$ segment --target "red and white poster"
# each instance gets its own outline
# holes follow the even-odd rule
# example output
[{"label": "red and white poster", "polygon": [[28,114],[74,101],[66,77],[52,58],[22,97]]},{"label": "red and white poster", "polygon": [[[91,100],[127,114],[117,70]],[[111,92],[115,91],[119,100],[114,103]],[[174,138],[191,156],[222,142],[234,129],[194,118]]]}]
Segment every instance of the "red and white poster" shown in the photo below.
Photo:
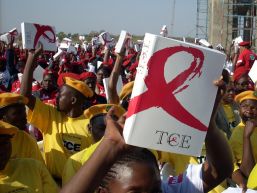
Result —
[{"label": "red and white poster", "polygon": [[7,44],[11,43],[11,38],[14,38],[15,41],[17,39],[19,34],[16,28],[13,28],[13,29],[6,33],[0,36],[0,41],[2,41],[6,43]]},{"label": "red and white poster", "polygon": [[131,98],[127,114],[127,118],[123,134],[125,139],[128,144],[164,151],[197,156],[200,154],[208,127],[217,91],[217,87],[214,86],[212,81],[220,77],[225,60],[225,55],[218,51],[196,45],[159,36],[146,33],[141,54]]},{"label": "red and white poster", "polygon": [[38,45],[40,41],[43,45],[44,50],[53,51],[57,51],[56,36],[55,31],[55,27],[47,25],[44,25],[32,23],[24,23],[24,21],[21,25],[22,40],[23,48],[30,49],[35,49],[39,46]]}]

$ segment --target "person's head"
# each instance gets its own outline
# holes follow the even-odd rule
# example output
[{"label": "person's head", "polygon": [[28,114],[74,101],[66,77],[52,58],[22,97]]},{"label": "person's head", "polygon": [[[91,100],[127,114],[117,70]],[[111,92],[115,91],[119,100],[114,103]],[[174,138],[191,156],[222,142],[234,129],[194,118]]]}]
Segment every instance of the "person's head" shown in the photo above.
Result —
[{"label": "person's head", "polygon": [[11,156],[12,150],[11,138],[17,133],[18,129],[15,127],[5,122],[1,121],[0,122],[0,147],[1,145],[0,152],[0,170],[3,170],[8,162]]},{"label": "person's head", "polygon": [[26,111],[25,104],[27,104],[28,100],[28,99],[18,94],[12,93],[3,93],[1,94],[0,95],[0,120],[4,121],[15,126],[21,130],[27,129],[26,128],[27,120],[26,115]]},{"label": "person's head", "polygon": [[75,109],[83,109],[83,105],[86,99],[87,100],[94,95],[93,94],[92,90],[83,82],[78,80],[72,79],[74,78],[65,77],[64,80],[64,85],[62,86],[61,87],[58,93],[56,100],[57,108],[59,111],[67,113]]},{"label": "person's head", "polygon": [[255,119],[256,121],[257,117],[257,97],[255,92],[253,91],[245,91],[239,94],[235,97],[235,101],[239,104],[240,104],[239,109],[240,115],[244,123],[245,122],[248,120]]},{"label": "person's head", "polygon": [[119,117],[123,115],[126,111],[121,106],[113,104],[98,104],[100,105],[95,105],[90,107],[84,111],[84,113],[85,117],[89,119],[88,129],[92,135],[95,142],[99,141],[103,136],[105,131],[106,126],[106,122],[105,118],[107,113],[110,109],[110,108],[114,106],[115,107],[115,111],[113,117],[111,117],[115,120],[118,120]]},{"label": "person's head", "polygon": [[111,69],[108,67],[104,65],[101,65],[97,70],[96,74],[97,78],[97,83],[98,83],[102,85],[103,85],[103,80],[104,78],[108,78],[109,77],[111,73]]},{"label": "person's head", "polygon": [[6,59],[4,57],[0,56],[0,72],[2,72],[6,70]]},{"label": "person's head", "polygon": [[157,162],[153,154],[149,150],[137,147],[132,147],[132,146],[126,150],[119,156],[115,162],[111,167],[102,180],[98,189],[98,192],[103,193],[123,193],[127,192],[150,193],[156,193],[161,192],[161,183],[159,171]]},{"label": "person's head", "polygon": [[81,74],[80,75],[80,80],[85,82],[91,90],[95,93],[96,83],[96,79],[97,79],[96,75],[92,72],[85,72]]},{"label": "person's head", "polygon": [[45,90],[50,92],[56,89],[57,87],[57,80],[55,75],[53,74],[55,73],[47,72],[45,74],[44,72],[42,83],[42,88]]},{"label": "person's head", "polygon": [[234,101],[235,93],[235,88],[233,82],[229,82],[226,87],[226,91],[223,96],[223,101],[225,104],[229,104],[233,102]]},{"label": "person's head", "polygon": [[241,52],[246,49],[250,49],[251,45],[250,42],[246,41],[242,41],[244,42],[239,43],[240,48],[240,52]]},{"label": "person's head", "polygon": [[247,73],[245,73],[243,74],[236,79],[234,80],[235,90],[236,94],[238,94],[244,91],[246,91],[250,89],[249,84],[250,86],[250,82],[249,77]]}]

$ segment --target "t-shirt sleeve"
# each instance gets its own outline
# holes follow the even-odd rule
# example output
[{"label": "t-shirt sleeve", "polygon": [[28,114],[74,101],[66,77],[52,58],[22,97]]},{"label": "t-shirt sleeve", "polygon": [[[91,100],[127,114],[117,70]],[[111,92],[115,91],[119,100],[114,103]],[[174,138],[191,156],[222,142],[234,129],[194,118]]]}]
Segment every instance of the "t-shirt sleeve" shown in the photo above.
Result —
[{"label": "t-shirt sleeve", "polygon": [[66,161],[62,175],[62,185],[65,185],[76,173],[82,165],[71,157]]},{"label": "t-shirt sleeve", "polygon": [[49,129],[51,129],[51,127],[49,127],[49,123],[52,122],[53,118],[54,120],[56,115],[57,110],[52,106],[45,104],[37,98],[36,101],[33,111],[30,110],[29,109],[27,119],[28,117],[28,123],[29,123],[36,127],[43,133],[49,132]]},{"label": "t-shirt sleeve", "polygon": [[163,193],[171,193],[175,192],[180,193],[192,193],[190,192],[198,193],[202,193],[204,192],[203,188],[202,173],[202,164],[190,164],[187,168],[187,170],[182,174],[178,176],[173,177],[169,177],[166,182],[162,182],[162,187]]}]

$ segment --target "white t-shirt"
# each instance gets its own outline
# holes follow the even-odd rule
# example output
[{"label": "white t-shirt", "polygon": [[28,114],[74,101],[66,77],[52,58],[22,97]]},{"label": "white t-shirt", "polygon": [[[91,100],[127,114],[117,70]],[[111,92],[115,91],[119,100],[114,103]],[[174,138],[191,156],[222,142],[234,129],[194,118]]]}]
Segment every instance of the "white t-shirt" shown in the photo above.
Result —
[{"label": "white t-shirt", "polygon": [[166,182],[162,182],[162,189],[163,193],[202,193],[204,192],[203,188],[202,171],[202,164],[190,164],[187,169],[184,173],[178,176],[173,177],[169,177]]}]

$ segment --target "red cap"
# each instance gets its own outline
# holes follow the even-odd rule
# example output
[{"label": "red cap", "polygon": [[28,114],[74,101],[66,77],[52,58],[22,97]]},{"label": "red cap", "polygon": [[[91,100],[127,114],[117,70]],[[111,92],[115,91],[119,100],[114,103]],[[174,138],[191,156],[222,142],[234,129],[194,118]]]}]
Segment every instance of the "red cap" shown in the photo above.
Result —
[{"label": "red cap", "polygon": [[250,46],[250,42],[248,41],[244,41],[240,43],[239,42],[239,46]]},{"label": "red cap", "polygon": [[90,72],[82,72],[84,73],[80,74],[80,80],[83,81],[88,78],[95,78],[96,79],[97,78],[95,74],[96,73]]},{"label": "red cap", "polygon": [[58,78],[57,83],[60,88],[64,83],[64,79],[65,77],[69,77],[77,80],[80,80],[80,76],[78,74],[72,73],[61,73]]}]

